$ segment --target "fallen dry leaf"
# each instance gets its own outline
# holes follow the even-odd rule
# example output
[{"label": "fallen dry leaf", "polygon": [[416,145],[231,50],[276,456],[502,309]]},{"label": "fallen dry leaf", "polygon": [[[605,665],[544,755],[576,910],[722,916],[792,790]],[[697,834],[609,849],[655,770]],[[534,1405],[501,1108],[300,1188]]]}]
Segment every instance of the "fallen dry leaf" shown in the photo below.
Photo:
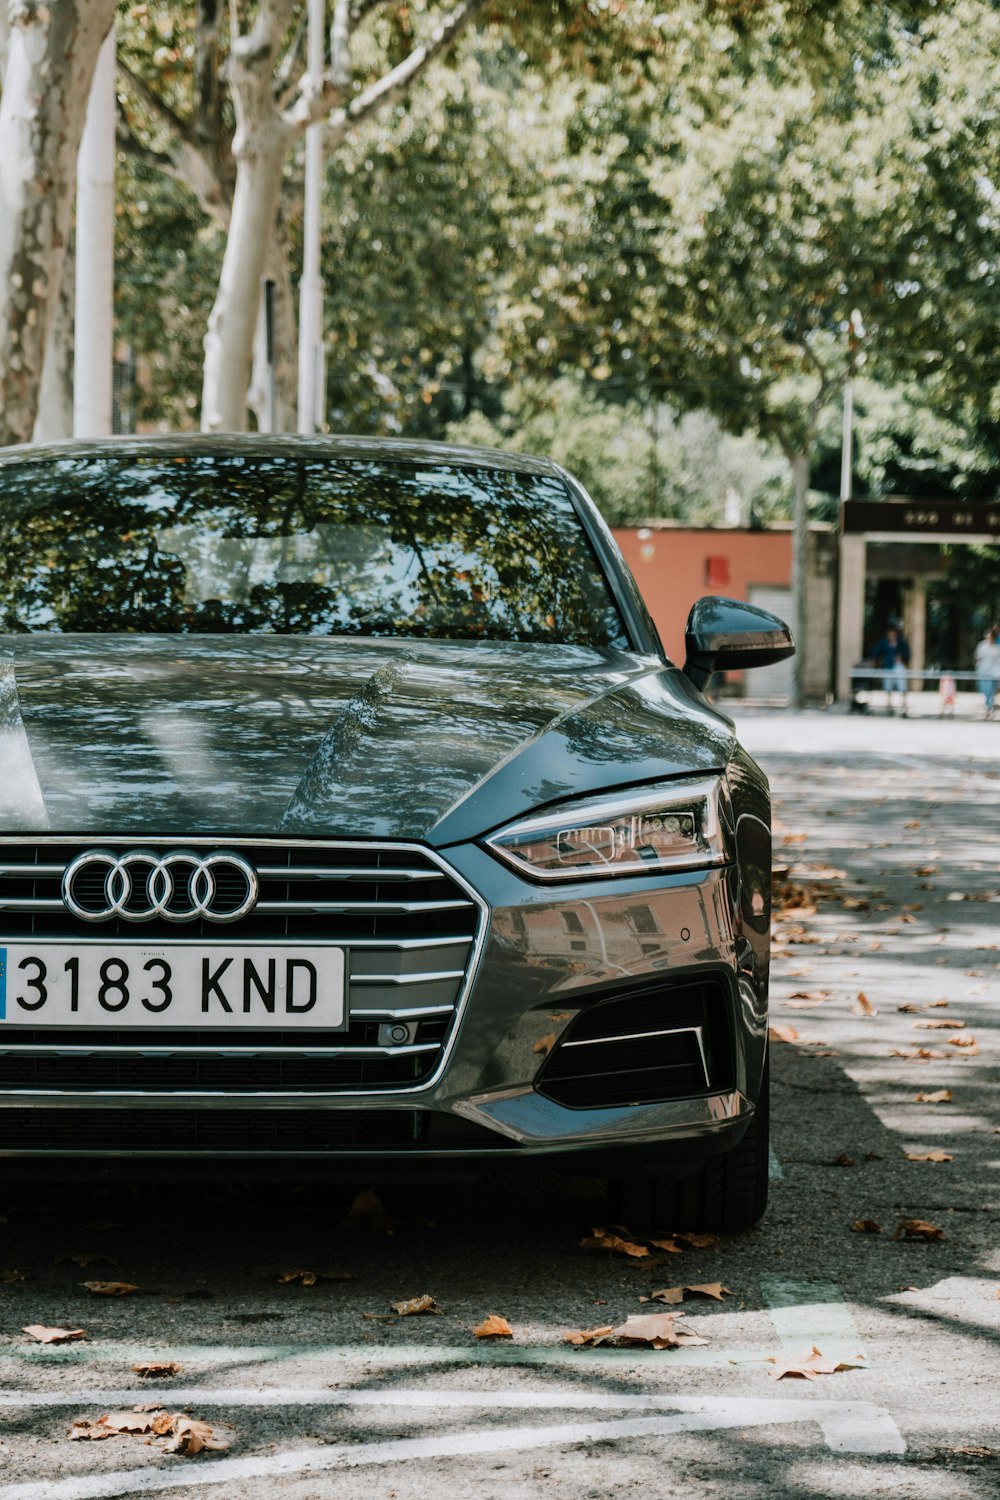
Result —
[{"label": "fallen dry leaf", "polygon": [[513,1332],[507,1320],[502,1316],[491,1314],[472,1330],[476,1338],[497,1337],[513,1337]]},{"label": "fallen dry leaf", "polygon": [[636,1258],[648,1257],[650,1253],[648,1248],[625,1237],[629,1231],[618,1232],[620,1226],[612,1226],[607,1228],[595,1227],[589,1236],[580,1241],[581,1248],[603,1250]]},{"label": "fallen dry leaf", "polygon": [[365,1189],[356,1195],[347,1213],[341,1222],[343,1228],[365,1228],[373,1232],[390,1235],[394,1233],[397,1226],[396,1221],[386,1214],[378,1194],[370,1189]]},{"label": "fallen dry leaf", "polygon": [[731,1290],[719,1283],[710,1284],[690,1284],[661,1289],[652,1293],[647,1297],[641,1297],[639,1301],[659,1301],[669,1305],[677,1305],[683,1302],[685,1292],[695,1293],[721,1302],[726,1295],[732,1295]]},{"label": "fallen dry leaf", "polygon": [[877,1013],[876,1008],[868,998],[864,992],[858,992],[854,1009],[856,1014],[857,1013],[867,1017],[874,1017]]},{"label": "fallen dry leaf", "polygon": [[86,1281],[80,1284],[94,1294],[105,1296],[124,1296],[142,1290],[138,1285],[119,1281],[98,1281]]},{"label": "fallen dry leaf", "polygon": [[288,1284],[299,1283],[305,1286],[312,1286],[320,1282],[335,1282],[355,1280],[355,1273],[344,1271],[315,1271],[307,1269],[297,1269],[277,1273],[277,1280],[279,1284]]},{"label": "fallen dry leaf", "polygon": [[180,1363],[170,1361],[150,1360],[136,1363],[131,1366],[132,1371],[142,1379],[161,1378],[170,1378],[179,1373],[183,1367]]},{"label": "fallen dry leaf", "polygon": [[104,1425],[102,1418],[95,1421],[79,1419],[74,1421],[68,1432],[68,1436],[70,1441],[91,1440],[102,1440],[112,1438],[120,1435],[114,1428]]},{"label": "fallen dry leaf", "polygon": [[194,1455],[202,1451],[225,1451],[230,1445],[230,1440],[219,1435],[209,1423],[178,1414],[174,1418],[173,1438],[165,1445],[165,1451],[183,1454]]},{"label": "fallen dry leaf", "polygon": [[81,1329],[67,1329],[56,1327],[48,1327],[41,1325],[27,1325],[21,1330],[42,1343],[61,1343],[85,1338],[85,1331]]},{"label": "fallen dry leaf", "polygon": [[432,1296],[426,1294],[391,1304],[394,1311],[400,1316],[405,1316],[421,1314],[430,1314],[443,1315],[441,1310]]},{"label": "fallen dry leaf", "polygon": [[891,1239],[896,1240],[902,1238],[917,1238],[929,1241],[943,1240],[945,1236],[942,1229],[927,1221],[916,1219],[899,1220]]},{"label": "fallen dry leaf", "polygon": [[541,1053],[548,1054],[552,1049],[556,1041],[556,1037],[555,1033],[548,1033],[537,1041],[535,1043],[532,1050],[535,1054]]},{"label": "fallen dry leaf", "polygon": [[789,1025],[784,1026],[772,1025],[768,1028],[768,1040],[792,1044],[799,1040],[799,1033],[793,1026]]},{"label": "fallen dry leaf", "polygon": [[820,1350],[814,1346],[809,1351],[797,1357],[771,1356],[768,1361],[775,1366],[769,1373],[773,1379],[778,1380],[790,1376],[794,1376],[812,1380],[818,1376],[856,1368],[862,1361],[860,1355],[853,1361],[840,1360],[823,1356]]},{"label": "fallen dry leaf", "polygon": [[11,1269],[0,1271],[0,1283],[11,1284],[25,1282],[28,1278],[27,1274],[17,1269]]},{"label": "fallen dry leaf", "polygon": [[579,1347],[587,1345],[596,1346],[603,1342],[613,1334],[613,1325],[607,1325],[602,1327],[588,1330],[577,1330],[568,1332],[563,1335],[563,1341]]},{"label": "fallen dry leaf", "polygon": [[941,1089],[936,1091],[928,1093],[922,1091],[916,1096],[914,1102],[933,1103],[940,1103],[949,1102],[953,1099],[950,1089]]},{"label": "fallen dry leaf", "polygon": [[845,910],[865,910],[869,909],[870,904],[867,898],[852,896],[845,896],[841,898],[841,903]]},{"label": "fallen dry leaf", "polygon": [[220,1436],[211,1425],[182,1413],[170,1413],[154,1407],[138,1407],[129,1412],[108,1413],[95,1420],[78,1419],[68,1432],[71,1440],[101,1440],[118,1436],[143,1436],[149,1439],[166,1438],[167,1442],[156,1444],[162,1451],[193,1455],[203,1451],[225,1451],[230,1445],[229,1439]]},{"label": "fallen dry leaf", "polygon": [[947,1044],[955,1048],[965,1050],[974,1054],[978,1053],[979,1049],[977,1039],[971,1034],[967,1034],[960,1036],[952,1037],[947,1039]]},{"label": "fallen dry leaf", "polygon": [[950,1162],[955,1159],[953,1154],[939,1149],[935,1149],[928,1152],[920,1153],[905,1153],[905,1159],[916,1162]]},{"label": "fallen dry leaf", "polygon": [[925,878],[939,873],[939,867],[932,865],[926,865],[918,868],[914,872],[916,876]]},{"label": "fallen dry leaf", "polygon": [[[153,1429],[153,1416],[149,1409],[136,1408],[132,1410],[106,1414],[99,1419],[100,1423],[117,1433],[144,1433]],[[153,1407],[151,1412],[156,1413],[159,1408]]]},{"label": "fallen dry leaf", "polygon": [[[674,1231],[672,1237],[679,1240],[689,1248],[700,1249],[711,1248],[719,1243],[719,1235],[710,1233],[681,1231]],[[659,1243],[654,1240],[650,1243]]]},{"label": "fallen dry leaf", "polygon": [[920,1021],[912,1023],[915,1029],[956,1030],[964,1029],[966,1023],[960,1020],[944,1019],[931,1019],[933,1020]]},{"label": "fallen dry leaf", "polygon": [[921,1047],[914,1050],[891,1049],[889,1055],[911,1060],[927,1061],[944,1058],[947,1054],[941,1051]]},{"label": "fallen dry leaf", "polygon": [[882,1228],[878,1222],[872,1219],[858,1219],[852,1223],[851,1228],[853,1232],[859,1233],[882,1234]]},{"label": "fallen dry leaf", "polygon": [[829,990],[802,990],[793,992],[789,995],[788,1000],[793,1000],[806,1001],[812,1003],[820,1003],[831,997],[833,992]]},{"label": "fallen dry leaf", "polygon": [[658,1301],[668,1305],[680,1305],[684,1299],[684,1286],[677,1286],[656,1290],[648,1296],[641,1296],[639,1300],[644,1303],[650,1301]]},{"label": "fallen dry leaf", "polygon": [[671,1313],[629,1315],[624,1324],[612,1330],[612,1336],[628,1343],[647,1343],[655,1349],[685,1346],[705,1346],[709,1341],[675,1326],[675,1315]]}]

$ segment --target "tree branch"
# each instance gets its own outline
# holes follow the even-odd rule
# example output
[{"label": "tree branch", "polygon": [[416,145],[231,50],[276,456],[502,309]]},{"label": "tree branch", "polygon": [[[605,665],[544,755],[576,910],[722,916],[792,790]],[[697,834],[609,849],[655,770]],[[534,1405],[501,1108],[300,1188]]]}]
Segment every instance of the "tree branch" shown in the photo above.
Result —
[{"label": "tree branch", "polygon": [[807,336],[803,336],[800,342],[800,346],[803,350],[807,362],[811,364],[816,374],[819,383],[816,395],[810,403],[808,409],[814,419],[827,401],[829,386],[828,372],[809,344]]},{"label": "tree branch", "polygon": [[[462,0],[437,26],[425,42],[415,48],[395,67],[330,118],[327,143],[335,147],[359,124],[405,95],[411,85],[435,58],[452,43],[486,6],[489,0]],[[300,99],[287,119],[292,128],[300,131],[335,108],[343,94],[329,83],[317,97]]]},{"label": "tree branch", "polygon": [[298,21],[295,34],[280,64],[276,74],[274,92],[280,108],[284,109],[297,95],[301,86],[301,80],[297,77],[293,78],[307,30],[308,18],[308,8],[303,8]]},{"label": "tree branch", "polygon": [[351,65],[349,0],[335,0],[334,9],[330,33],[330,76],[334,87],[345,90],[350,86],[352,74]]},{"label": "tree branch", "polygon": [[169,155],[155,151],[141,142],[132,131],[120,110],[116,126],[116,141],[119,151],[153,169],[174,177],[178,177],[173,160]]},{"label": "tree branch", "polygon": [[119,54],[117,61],[117,71],[125,81],[129,89],[152,114],[180,141],[187,145],[193,146],[195,142],[190,126],[179,117],[130,67]]},{"label": "tree branch", "polygon": [[223,0],[198,0],[195,35],[194,82],[194,102],[192,112],[192,134],[206,149],[218,137],[221,119],[220,18]]}]

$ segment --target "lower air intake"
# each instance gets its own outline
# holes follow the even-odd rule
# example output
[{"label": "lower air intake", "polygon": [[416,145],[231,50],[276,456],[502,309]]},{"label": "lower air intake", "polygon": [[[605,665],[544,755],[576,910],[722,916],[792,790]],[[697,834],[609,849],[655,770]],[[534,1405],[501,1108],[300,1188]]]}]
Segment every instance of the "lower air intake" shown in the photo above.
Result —
[{"label": "lower air intake", "polygon": [[44,1109],[12,1108],[0,1110],[0,1152],[35,1151],[76,1155],[108,1151],[140,1152],[145,1155],[283,1152],[413,1147],[425,1141],[427,1115],[410,1110],[188,1110]]},{"label": "lower air intake", "polygon": [[732,1051],[725,989],[720,984],[704,983],[635,993],[602,1002],[581,1013],[563,1034],[538,1075],[535,1090],[565,1106],[580,1109],[667,1101],[721,1090],[733,1085]]}]

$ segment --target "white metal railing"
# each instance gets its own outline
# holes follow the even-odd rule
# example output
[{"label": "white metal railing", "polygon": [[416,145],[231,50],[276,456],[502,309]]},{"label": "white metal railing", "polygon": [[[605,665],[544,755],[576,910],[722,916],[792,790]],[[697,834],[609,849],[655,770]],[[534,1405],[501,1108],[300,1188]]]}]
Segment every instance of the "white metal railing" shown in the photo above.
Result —
[{"label": "white metal railing", "polygon": [[[939,683],[943,677],[949,677],[958,685],[966,682],[974,684],[984,679],[984,674],[973,670],[954,670],[947,668],[938,668],[918,670],[907,667],[905,671],[909,682],[919,678],[922,683],[930,682]],[[852,685],[862,682],[876,684],[880,689],[883,679],[899,669],[876,666],[858,666],[850,669],[849,675]]]}]

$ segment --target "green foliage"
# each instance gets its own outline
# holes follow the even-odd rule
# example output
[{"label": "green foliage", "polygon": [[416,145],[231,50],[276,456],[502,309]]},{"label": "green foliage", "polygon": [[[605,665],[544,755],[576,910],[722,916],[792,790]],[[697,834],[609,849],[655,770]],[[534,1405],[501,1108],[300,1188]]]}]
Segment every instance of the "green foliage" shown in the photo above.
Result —
[{"label": "green foliage", "polygon": [[196,213],[189,191],[132,156],[119,161],[115,256],[115,338],[135,352],[138,365],[134,412],[141,426],[164,425],[177,431],[197,426],[204,330],[214,298],[223,248],[222,233]]},{"label": "green foliage", "polygon": [[[855,306],[864,314],[864,379],[857,383],[857,489],[869,492],[988,494],[995,482],[1000,393],[995,320],[999,160],[1000,18],[988,0],[885,0],[544,0],[514,0],[487,11],[484,22],[408,98],[349,139],[329,164],[324,242],[329,424],[334,430],[461,435],[552,454],[582,477],[614,519],[669,515],[717,521],[731,489],[744,515],[787,514],[788,492],[774,455],[815,448],[817,486],[835,496],[839,483],[839,390],[850,367],[846,325]],[[193,421],[203,329],[222,250],[188,192],[155,171],[168,134],[164,120],[124,93],[123,101],[145,159],[122,162],[118,329],[143,360],[143,418],[186,426]],[[233,128],[226,94],[196,83],[195,11],[157,0],[123,7],[122,44],[132,69],[199,130]],[[432,4],[387,4],[357,38],[358,85],[406,52]],[[298,163],[291,164],[287,184],[294,203]],[[750,429],[768,438],[767,448],[741,435]],[[216,0],[222,47],[228,22]]]},{"label": "green foliage", "polygon": [[474,360],[495,317],[498,274],[517,249],[510,242],[505,210],[514,181],[526,169],[513,158],[512,143],[501,126],[505,101],[474,81],[474,70],[467,70],[371,124],[361,138],[347,142],[329,165],[324,230],[325,311],[328,346],[327,406],[332,430],[440,435],[446,423],[488,399],[481,370]]},{"label": "green foliage", "polygon": [[544,228],[551,247],[541,275],[526,266],[517,304],[523,316],[504,321],[515,362],[530,368],[584,367],[596,377],[627,380],[684,408],[708,407],[733,432],[751,426],[778,439],[788,453],[809,451],[820,417],[850,369],[847,326],[854,307],[862,311],[869,366],[896,382],[908,366],[938,374],[943,400],[982,382],[984,365],[993,357],[998,201],[986,185],[996,181],[996,132],[985,127],[1000,107],[1000,16],[982,0],[962,0],[912,32],[896,25],[891,54],[885,51],[883,17],[850,69],[850,86],[777,67],[767,41],[759,45],[770,65],[748,79],[742,53],[723,29],[710,34],[707,54],[692,48],[678,12],[671,23],[677,43],[670,71],[641,90],[602,82],[581,96],[565,130],[565,163],[551,176]]},{"label": "green foliage", "polygon": [[755,523],[789,514],[788,474],[782,459],[753,437],[726,435],[712,416],[701,411],[680,416],[659,404],[644,409],[635,400],[609,401],[606,389],[568,376],[553,380],[537,379],[511,385],[495,420],[477,411],[448,427],[448,439],[549,456],[579,478],[612,524],[631,524],[657,517],[679,518],[695,524],[716,524],[730,518]]}]

